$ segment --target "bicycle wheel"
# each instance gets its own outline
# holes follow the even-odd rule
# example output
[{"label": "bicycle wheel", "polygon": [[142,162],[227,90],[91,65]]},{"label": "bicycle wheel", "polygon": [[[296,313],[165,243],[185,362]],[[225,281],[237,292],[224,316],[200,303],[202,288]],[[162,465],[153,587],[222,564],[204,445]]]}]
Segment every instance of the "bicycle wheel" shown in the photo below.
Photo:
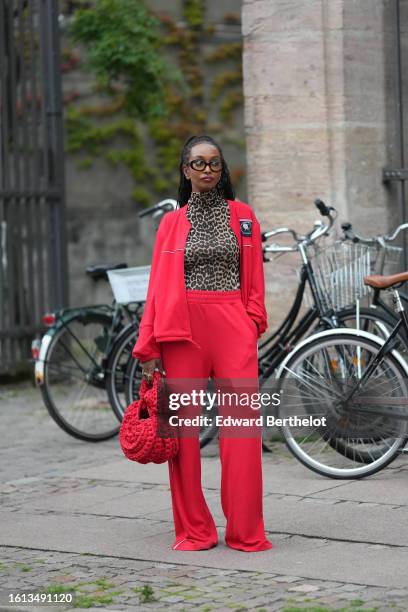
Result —
[{"label": "bicycle wheel", "polygon": [[[398,321],[398,318],[392,316],[388,313],[377,307],[364,307],[360,309],[360,315],[358,320],[359,328],[363,331],[376,334],[381,338],[386,339]],[[362,448],[358,441],[353,441],[350,439],[346,442],[339,439],[336,442],[336,450],[351,458],[355,457],[363,463],[370,464],[374,457],[380,458],[385,451],[390,442],[389,440],[381,446],[380,440],[376,440],[371,446],[367,444]],[[338,316],[340,327],[345,327],[355,329],[357,328],[357,318],[355,309],[347,309],[340,312]],[[405,331],[401,330],[395,340],[395,348],[407,361],[407,345],[405,335]]]},{"label": "bicycle wheel", "polygon": [[[279,417],[287,419],[281,429],[286,444],[291,452],[303,465],[324,476],[342,479],[359,478],[373,474],[391,463],[405,444],[408,434],[407,404],[408,390],[407,381],[408,369],[400,355],[395,350],[383,358],[369,378],[358,386],[361,377],[374,356],[378,353],[383,341],[371,334],[349,330],[329,330],[317,334],[302,342],[285,360],[278,371],[276,384],[284,391]],[[309,419],[309,425],[294,423],[293,416]],[[326,423],[312,424],[311,414],[316,418],[326,418]],[[354,389],[358,389],[349,403],[344,399]],[[349,452],[343,453],[346,446]]]},{"label": "bicycle wheel", "polygon": [[120,426],[109,401],[105,386],[105,378],[104,357],[112,322],[111,316],[101,313],[86,312],[64,323],[52,336],[45,359],[44,370],[44,384],[40,387],[43,399],[49,413],[56,423],[66,432],[76,438],[89,441],[102,441],[117,435]]},{"label": "bicycle wheel", "polygon": [[[107,389],[112,405],[118,419],[122,420],[127,407],[131,403],[139,399],[139,391],[142,378],[141,374],[142,370],[139,360],[132,357],[131,353],[137,339],[138,331],[133,325],[129,325],[122,332],[116,341],[109,358],[107,368]],[[217,429],[214,416],[217,412],[216,406],[210,411],[206,410],[206,406],[203,406],[203,414],[211,418],[211,424],[200,427],[199,439],[201,448],[207,445],[216,435]]]},{"label": "bicycle wheel", "polygon": [[118,419],[122,421],[123,417],[128,405],[139,398],[139,389],[142,379],[142,370],[140,362],[132,357],[132,351],[138,336],[138,325],[135,323],[129,323],[122,331],[115,341],[109,356],[107,364],[107,374],[106,385],[109,398],[113,409]]},{"label": "bicycle wheel", "polygon": [[[399,321],[397,317],[393,317],[388,313],[377,307],[364,307],[360,309],[360,315],[358,321],[358,329],[366,332],[375,334],[381,338],[386,339]],[[339,327],[357,329],[357,320],[356,309],[351,308],[338,312]],[[407,353],[407,342],[405,330],[401,329],[396,338],[394,348],[405,357]]]},{"label": "bicycle wheel", "polygon": [[[397,320],[392,318],[381,310],[376,308],[362,307],[360,310],[358,323],[361,330],[373,333],[384,339],[388,337],[389,333],[395,326]],[[262,443],[264,451],[272,452],[277,442],[281,442],[281,436],[278,428],[268,427],[264,425]],[[352,308],[348,308],[337,313],[339,327],[346,328],[356,329],[357,325],[356,310]],[[314,334],[327,328],[327,323],[321,322],[310,332]],[[261,378],[261,388],[268,387],[269,381]],[[404,338],[400,338],[397,347],[398,351]],[[337,441],[339,453],[341,446]],[[266,416],[267,412],[264,410],[262,415]],[[381,452],[376,446],[375,452]],[[370,455],[368,455],[368,462],[371,462]],[[344,452],[347,453],[347,447],[345,446]],[[361,450],[361,459],[364,456]],[[273,413],[269,409],[269,414]],[[275,415],[277,417],[277,409]]]}]

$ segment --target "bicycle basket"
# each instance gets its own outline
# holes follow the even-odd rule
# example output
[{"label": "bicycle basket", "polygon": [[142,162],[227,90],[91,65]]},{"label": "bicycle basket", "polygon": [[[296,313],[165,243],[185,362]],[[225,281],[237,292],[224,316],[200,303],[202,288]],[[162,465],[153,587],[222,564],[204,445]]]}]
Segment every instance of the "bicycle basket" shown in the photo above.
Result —
[{"label": "bicycle basket", "polygon": [[351,243],[339,241],[323,249],[315,250],[314,255],[310,258],[320,299],[324,308],[329,309],[340,310],[354,305],[356,301],[369,293],[371,289],[364,284],[364,276],[371,274],[370,257],[371,253],[369,247],[358,243]]},{"label": "bicycle basket", "polygon": [[403,271],[403,248],[398,246],[386,245],[383,247],[377,245],[370,248],[371,274],[378,274],[391,275]]},{"label": "bicycle basket", "polygon": [[118,304],[128,304],[134,302],[142,302],[146,300],[151,265],[114,270],[107,270],[109,280],[115,299]]}]

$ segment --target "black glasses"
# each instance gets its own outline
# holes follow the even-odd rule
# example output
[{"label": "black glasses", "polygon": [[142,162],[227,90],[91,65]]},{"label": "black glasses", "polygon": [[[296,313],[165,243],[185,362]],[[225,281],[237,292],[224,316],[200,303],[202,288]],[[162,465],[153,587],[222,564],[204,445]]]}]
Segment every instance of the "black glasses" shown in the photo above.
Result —
[{"label": "black glasses", "polygon": [[222,161],[220,160],[213,160],[210,162],[206,162],[205,160],[201,159],[196,159],[191,161],[188,165],[193,169],[199,171],[201,171],[205,169],[207,165],[209,166],[211,171],[214,172],[218,172],[222,167]]}]

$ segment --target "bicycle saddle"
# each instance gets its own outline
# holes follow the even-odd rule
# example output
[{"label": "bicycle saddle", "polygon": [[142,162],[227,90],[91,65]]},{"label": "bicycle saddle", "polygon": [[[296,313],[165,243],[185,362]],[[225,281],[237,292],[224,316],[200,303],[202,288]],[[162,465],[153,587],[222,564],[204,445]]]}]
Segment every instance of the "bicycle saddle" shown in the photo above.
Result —
[{"label": "bicycle saddle", "polygon": [[98,264],[86,267],[86,272],[89,276],[95,280],[103,279],[108,280],[106,272],[109,270],[123,269],[128,267],[127,263],[120,263],[118,264]]},{"label": "bicycle saddle", "polygon": [[408,272],[397,273],[399,274],[389,275],[378,275],[380,274],[365,276],[364,279],[364,284],[376,289],[386,289],[393,286],[403,282],[408,281]]}]

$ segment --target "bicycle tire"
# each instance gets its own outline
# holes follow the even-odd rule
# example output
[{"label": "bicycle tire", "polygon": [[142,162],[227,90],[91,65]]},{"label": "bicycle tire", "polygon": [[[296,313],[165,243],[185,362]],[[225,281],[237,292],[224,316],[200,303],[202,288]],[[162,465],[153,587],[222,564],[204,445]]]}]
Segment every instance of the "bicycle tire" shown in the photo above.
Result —
[{"label": "bicycle tire", "polygon": [[[359,329],[364,332],[373,333],[381,338],[386,339],[391,331],[393,330],[398,321],[398,317],[393,317],[388,313],[376,307],[360,307],[360,318]],[[357,329],[357,325],[344,325],[348,322],[354,321],[356,316],[356,308],[348,308],[336,313],[339,321],[339,328],[345,327],[346,328]],[[402,332],[398,335],[399,343],[405,342]],[[395,347],[399,351],[399,345]]]},{"label": "bicycle tire", "polygon": [[[397,319],[391,317],[386,313],[380,309],[367,307],[360,307],[360,328],[366,331],[369,323],[370,333],[374,332],[383,337],[387,337],[386,330],[390,330],[395,326]],[[345,324],[349,321],[355,320],[356,308],[348,308],[336,313],[339,323],[339,327],[349,327]],[[275,434],[270,438],[270,432],[264,428],[262,443],[262,447],[267,452],[273,452],[274,445],[281,437]],[[313,328],[312,333],[314,334],[327,328],[327,323],[323,322],[319,322],[317,326]],[[348,451],[345,446],[345,453]],[[376,322],[380,324],[375,325]],[[264,379],[262,382],[265,383]]]},{"label": "bicycle tire", "polygon": [[[328,347],[337,347],[334,355],[341,355],[340,346],[353,347],[359,347],[368,353],[376,354],[383,342],[371,333],[346,330],[337,330],[321,332],[307,339],[291,352],[281,365],[277,374],[277,384],[282,387],[288,378],[288,373],[295,373],[300,378],[300,365],[308,359],[315,371],[319,360],[311,361],[313,355],[323,355],[323,349],[327,351]],[[369,476],[379,471],[387,466],[398,456],[400,449],[404,447],[408,438],[408,421],[403,420],[401,426],[398,425],[400,435],[392,437],[393,442],[385,452],[383,451],[380,457],[374,457],[370,464],[358,461],[357,467],[347,466],[343,468],[325,464],[310,456],[305,449],[301,447],[291,432],[289,426],[283,425],[280,429],[287,447],[290,451],[304,466],[321,475],[337,479],[354,479]],[[408,367],[399,354],[395,351],[385,356],[380,365],[384,369],[389,368],[391,372],[398,373],[398,379],[401,383],[401,391],[404,400],[407,396],[407,387]],[[323,362],[332,362],[328,352]],[[314,440],[309,449],[309,453],[317,445]],[[349,460],[341,451],[337,455]],[[309,376],[307,386],[311,384]],[[323,450],[319,450],[319,454],[323,455]],[[331,449],[336,452],[332,444]],[[376,379],[370,377],[370,381]],[[394,424],[396,431],[398,426]],[[326,386],[326,390],[331,387]],[[333,439],[334,435],[329,436]]]},{"label": "bicycle tire", "polygon": [[[374,307],[364,307],[360,309],[360,318],[362,322],[359,329],[373,333],[385,339],[389,334],[398,322],[398,318],[391,315],[380,308]],[[336,440],[336,450],[343,453],[346,457],[350,458],[357,457],[363,463],[370,464],[373,457],[380,458],[384,451],[376,443],[370,448],[363,449],[351,441],[346,444],[340,440]],[[349,308],[339,313],[339,320],[342,327],[349,327],[348,325],[344,325],[346,322],[355,320],[356,309]],[[407,349],[404,333],[397,335],[397,340],[395,348],[400,352],[405,346],[405,352]],[[352,324],[351,328],[356,328]],[[358,450],[356,455],[356,445]]]},{"label": "bicycle tire", "polygon": [[[128,405],[139,398],[139,389],[141,381],[141,363],[130,355],[137,338],[138,330],[132,323],[124,328],[116,340],[109,357],[107,368],[107,391],[114,411],[115,411],[117,418],[121,421]],[[215,435],[217,428],[213,420],[212,425],[200,428],[199,440],[201,449],[212,441]],[[121,399],[117,393],[118,386],[115,380],[115,373],[121,370],[120,363],[122,355],[124,355],[125,370],[122,374],[124,377],[124,393]]]},{"label": "bicycle tire", "polygon": [[[62,429],[71,436],[86,441],[97,442],[106,440],[111,438],[118,434],[120,426],[117,423],[117,418],[109,405],[114,422],[107,430],[98,432],[81,429],[69,421],[57,405],[51,387],[51,380],[53,364],[52,359],[53,352],[57,350],[62,337],[66,333],[67,327],[62,326],[56,330],[52,338],[45,357],[44,370],[44,382],[40,387],[41,392],[44,403],[50,415],[57,424]],[[86,312],[70,319],[69,324],[80,321],[85,325],[94,324],[102,326],[104,329],[111,326],[112,321],[112,317],[106,314],[91,312]],[[97,386],[101,389],[105,389],[105,382],[101,380]],[[96,422],[98,426],[102,423],[99,413]]]},{"label": "bicycle tire", "polygon": [[132,350],[136,342],[138,335],[138,327],[133,323],[129,323],[121,332],[115,341],[109,356],[107,364],[107,392],[113,409],[119,421],[121,422],[128,405],[139,398],[139,387],[142,379],[140,362],[132,357]]}]

